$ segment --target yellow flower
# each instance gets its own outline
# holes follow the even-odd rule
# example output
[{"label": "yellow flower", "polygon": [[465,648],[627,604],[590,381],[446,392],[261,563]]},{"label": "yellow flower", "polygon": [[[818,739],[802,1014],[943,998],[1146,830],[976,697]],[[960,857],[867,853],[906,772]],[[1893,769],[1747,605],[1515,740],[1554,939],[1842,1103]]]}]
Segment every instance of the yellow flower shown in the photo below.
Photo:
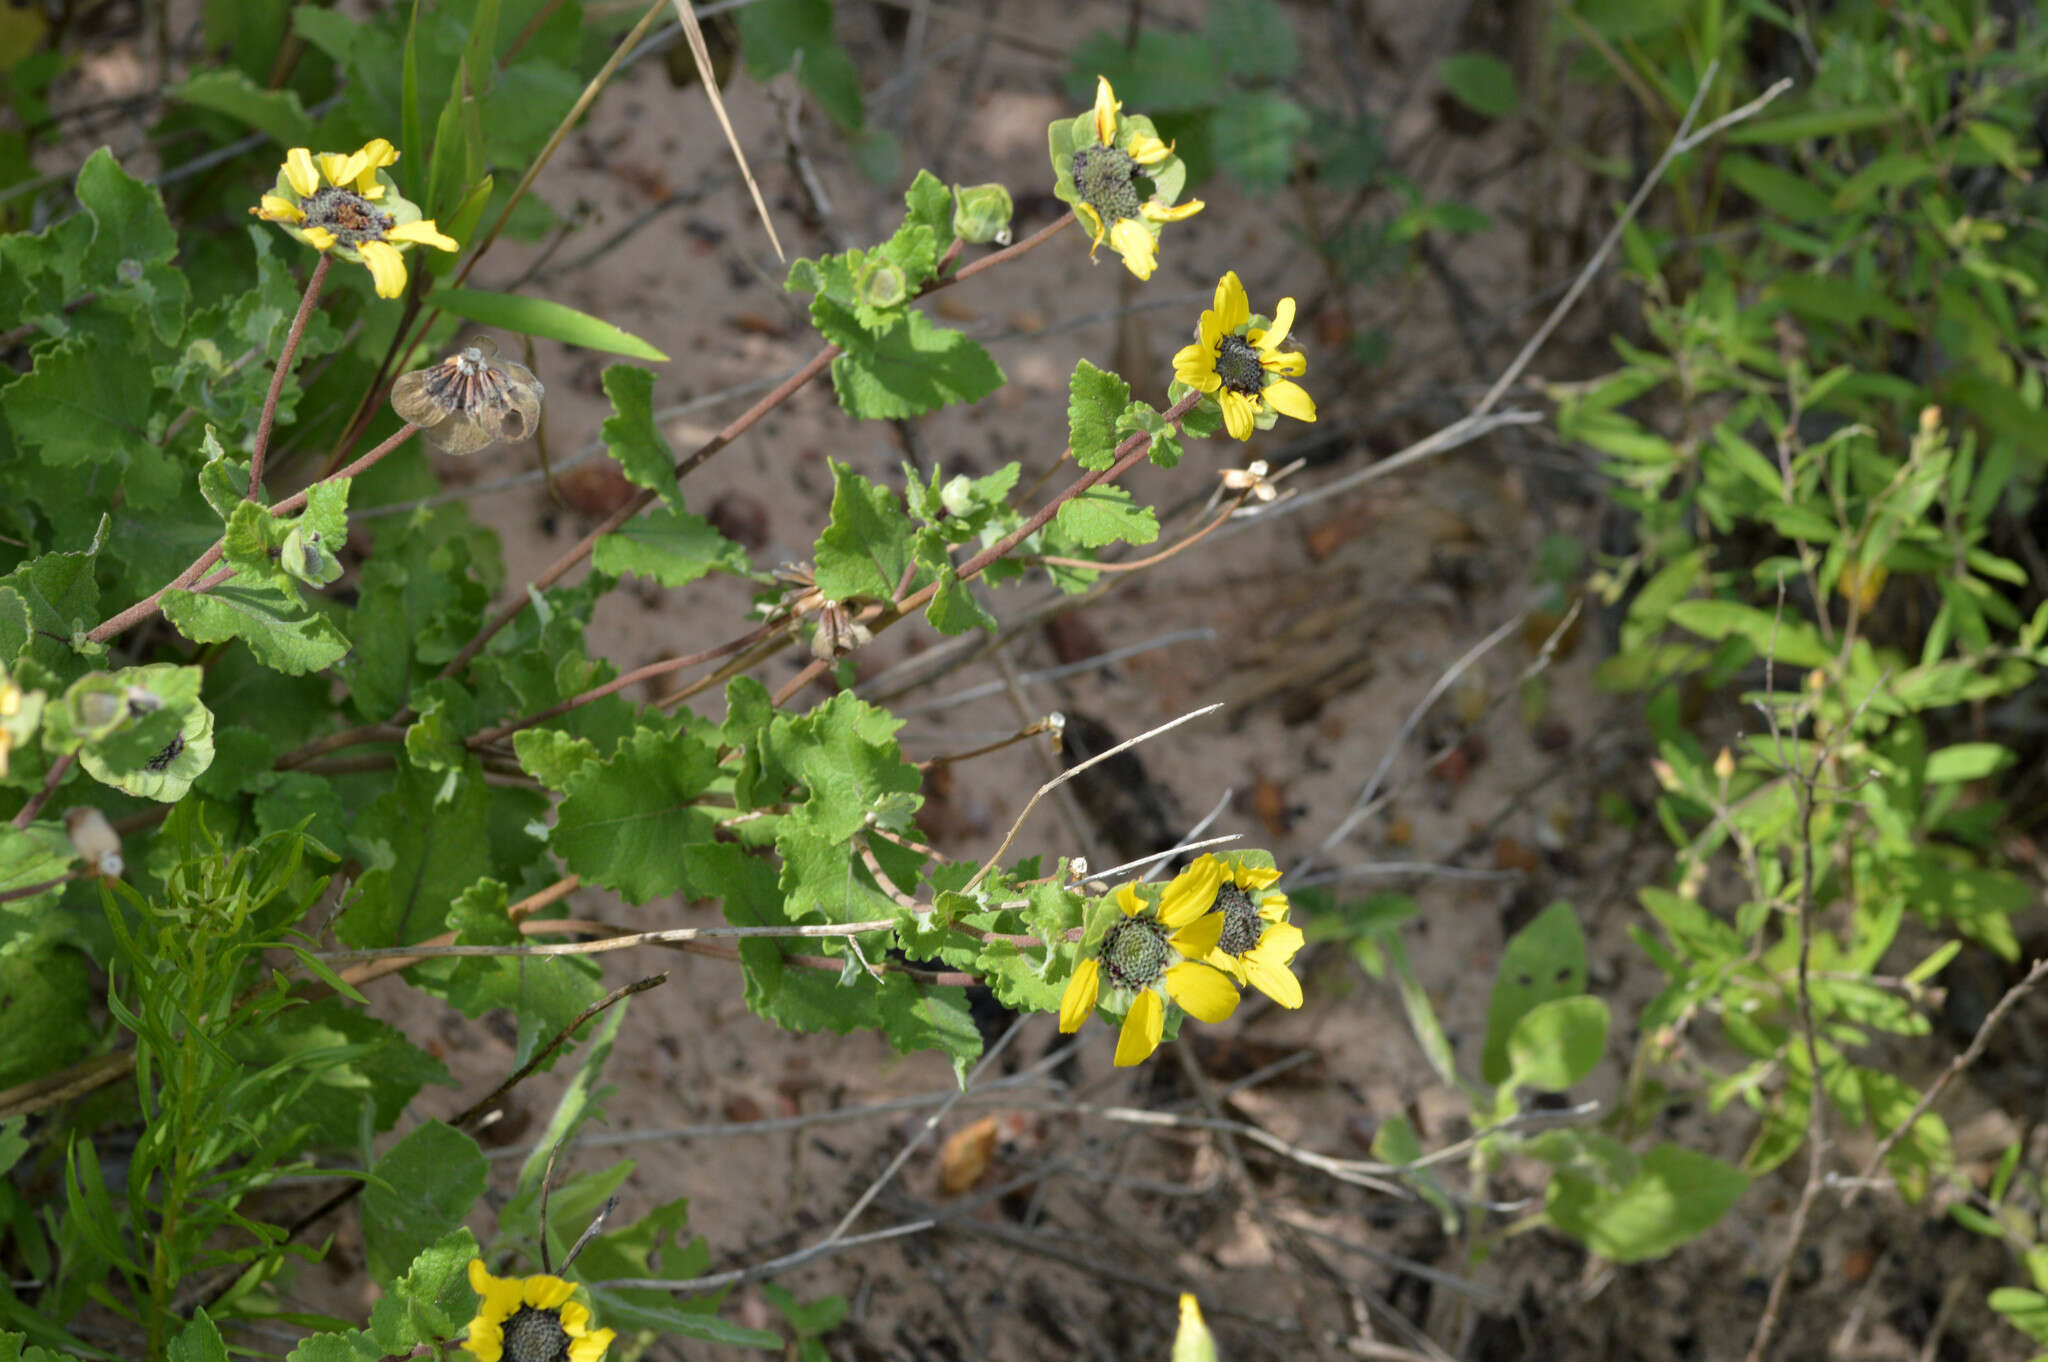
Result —
[{"label": "yellow flower", "polygon": [[1141,196],[1136,182],[1141,170],[1151,170],[1156,190],[1161,172],[1173,149],[1153,132],[1149,120],[1124,117],[1108,79],[1099,76],[1097,95],[1090,121],[1094,143],[1075,148],[1066,164],[1056,149],[1055,166],[1072,174],[1074,212],[1091,237],[1091,259],[1106,238],[1138,279],[1148,279],[1156,269],[1160,224],[1188,218],[1205,207],[1198,199],[1175,205],[1166,201],[1177,192],[1182,172],[1176,160],[1170,192]]},{"label": "yellow flower", "polygon": [[419,208],[401,195],[384,169],[398,161],[399,153],[387,140],[378,138],[351,154],[311,152],[308,148],[291,148],[281,169],[273,192],[262,195],[258,207],[249,210],[263,220],[276,223],[302,242],[369,268],[378,297],[395,298],[403,293],[408,275],[400,252],[408,245],[421,245],[454,252],[459,244],[439,231],[432,220],[422,218]]},{"label": "yellow flower", "polygon": [[1147,906],[1134,883],[1121,886],[1113,896],[1122,916],[1110,926],[1093,956],[1078,962],[1063,994],[1060,1007],[1060,1030],[1076,1032],[1094,1009],[1106,978],[1111,994],[1129,997],[1114,1059],[1115,1066],[1137,1065],[1157,1048],[1163,1035],[1166,1005],[1171,1000],[1197,1019],[1212,1023],[1223,1021],[1233,1012],[1239,995],[1227,975],[1199,960],[1212,953],[1225,926],[1223,916],[1207,912],[1216,897],[1221,869],[1212,856],[1186,870],[1166,887],[1155,910]]},{"label": "yellow flower", "polygon": [[544,1275],[515,1278],[492,1277],[479,1259],[472,1259],[468,1268],[469,1283],[482,1299],[462,1347],[481,1362],[600,1362],[615,1334],[612,1329],[589,1330],[590,1311],[571,1297],[575,1288],[562,1278]]},{"label": "yellow flower", "polygon": [[1312,423],[1317,417],[1312,397],[1292,379],[1306,373],[1305,355],[1280,350],[1293,324],[1296,308],[1294,298],[1281,299],[1270,327],[1254,326],[1245,289],[1234,271],[1224,274],[1217,287],[1214,308],[1201,314],[1196,341],[1174,355],[1175,380],[1217,399],[1229,434],[1239,440],[1248,439],[1255,427],[1270,428],[1277,414]]},{"label": "yellow flower", "polygon": [[1290,906],[1284,893],[1268,888],[1281,877],[1277,868],[1228,865],[1206,853],[1197,863],[1212,861],[1220,881],[1215,903],[1224,924],[1215,949],[1206,957],[1207,962],[1231,976],[1240,987],[1253,986],[1286,1008],[1299,1008],[1303,1000],[1301,988],[1289,965],[1306,940],[1303,932],[1288,921]]}]

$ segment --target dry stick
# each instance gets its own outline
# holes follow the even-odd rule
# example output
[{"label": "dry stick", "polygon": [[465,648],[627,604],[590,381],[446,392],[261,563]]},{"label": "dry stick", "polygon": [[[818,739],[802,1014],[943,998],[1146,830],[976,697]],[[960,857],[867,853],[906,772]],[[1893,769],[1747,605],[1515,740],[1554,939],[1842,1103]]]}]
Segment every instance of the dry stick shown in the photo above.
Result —
[{"label": "dry stick", "polygon": [[1863,1183],[1870,1179],[1894,1147],[1931,1108],[1948,1086],[1980,1058],[1991,1035],[2012,1008],[2048,976],[2048,957],[2035,962],[2023,978],[2006,991],[1982,1022],[1965,1050],[1958,1055],[1920,1098],[1902,1121],[1879,1143],[1859,1175],[1859,1185],[1852,1186],[1845,1197],[1844,1206],[1853,1205],[1861,1193]]},{"label": "dry stick", "polygon": [[[217,541],[172,581],[150,596],[103,622],[88,633],[87,638],[97,642],[105,642],[157,613],[167,592],[174,589],[202,589],[226,578],[222,574],[199,586],[194,586],[223,557],[225,538]],[[408,423],[380,445],[329,477],[321,479],[321,483],[356,476],[392,453],[420,428]],[[304,507],[309,489],[286,498],[270,509],[273,516],[287,515]]]},{"label": "dry stick", "polygon": [[[646,944],[665,944],[717,938],[746,939],[777,938],[820,939],[840,938],[893,930],[899,923],[894,918],[841,924],[740,927],[675,928],[611,935],[597,941],[552,943],[525,946],[481,944],[416,945],[313,953],[313,958],[329,964],[351,964],[365,961],[404,958],[410,963],[437,957],[503,957],[594,955]],[[577,919],[522,922],[521,929],[536,933],[614,930],[594,921]]]},{"label": "dry stick", "polygon": [[1302,875],[1366,818],[1374,806],[1373,802],[1394,761],[1429,710],[1459,677],[1489,651],[1512,636],[1527,618],[1524,612],[1513,617],[1477,643],[1440,675],[1403,723],[1374,771],[1343,818],[1310,853],[1288,871],[1288,875]]},{"label": "dry stick", "polygon": [[592,1287],[612,1289],[651,1289],[701,1292],[722,1288],[768,1277],[822,1257],[932,1229],[939,1221],[922,1219],[857,1236],[823,1240],[799,1251],[744,1268],[681,1281],[655,1278],[601,1280],[588,1283]]},{"label": "dry stick", "polygon": [[[820,1125],[845,1123],[942,1105],[951,1100],[957,1085],[950,1083],[943,1090],[854,1106],[833,1108],[794,1116],[583,1135],[575,1140],[576,1149],[608,1149],[640,1144],[703,1139],[749,1137],[797,1131]],[[1003,1094],[1024,1087],[1046,1085],[1048,1073],[1067,1061],[1082,1042],[1077,1039],[1061,1045],[1018,1073],[988,1082],[958,1104],[966,1107],[1002,1101]],[[529,1157],[544,1145],[490,1149],[485,1156],[493,1160]]]},{"label": "dry stick", "polygon": [[1037,789],[1017,816],[997,849],[962,889],[961,893],[970,893],[1000,862],[1031,812],[1045,795],[1081,773],[1151,738],[1223,708],[1223,702],[1217,702],[1189,712],[1116,745],[1095,756],[1066,770]]},{"label": "dry stick", "polygon": [[46,774],[43,785],[29,799],[13,818],[13,826],[17,829],[26,829],[40,810],[52,795],[76,759],[75,753],[66,753],[53,763]]},{"label": "dry stick", "polygon": [[586,1022],[626,998],[662,985],[670,977],[666,971],[634,981],[611,991],[603,998],[589,1005],[491,1092],[448,1122],[459,1130],[470,1126],[506,1096],[518,1084],[538,1069]]},{"label": "dry stick", "polygon": [[747,185],[756,210],[780,261],[786,258],[762,196],[728,116],[719,89],[719,81],[700,25],[689,0],[674,0],[674,5],[698,72],[700,84],[708,98],[743,178]]},{"label": "dry stick", "polygon": [[324,251],[319,254],[298,309],[290,326],[261,411],[252,449],[247,495],[248,500],[261,502],[263,470],[283,386],[289,374],[311,312],[321,292],[332,257]]}]

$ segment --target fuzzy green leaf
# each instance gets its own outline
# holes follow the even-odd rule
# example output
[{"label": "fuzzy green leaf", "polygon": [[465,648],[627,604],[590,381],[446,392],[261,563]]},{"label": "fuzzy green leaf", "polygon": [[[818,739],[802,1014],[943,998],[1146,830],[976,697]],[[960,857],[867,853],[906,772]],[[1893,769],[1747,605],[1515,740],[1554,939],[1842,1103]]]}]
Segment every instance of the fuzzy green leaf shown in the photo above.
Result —
[{"label": "fuzzy green leaf", "polygon": [[691,843],[710,840],[715,825],[711,811],[690,801],[706,789],[718,769],[713,749],[694,736],[641,728],[606,761],[586,766],[572,777],[550,841],[568,869],[591,883],[613,889],[634,905],[685,887],[679,850]]},{"label": "fuzzy green leaf", "polygon": [[385,1280],[404,1272],[420,1253],[444,1235],[457,1229],[483,1194],[488,1179],[488,1163],[473,1138],[438,1120],[429,1120],[408,1134],[374,1163],[361,1200],[366,1268],[374,1279]]},{"label": "fuzzy green leaf", "polygon": [[1119,375],[1099,369],[1084,359],[1080,359],[1070,380],[1069,418],[1071,447],[1075,461],[1081,468],[1092,471],[1109,468],[1114,461],[1114,450],[1119,441],[1117,427],[1130,401],[1130,386]]},{"label": "fuzzy green leaf", "polygon": [[593,550],[592,564],[597,571],[616,576],[630,573],[649,578],[666,587],[681,587],[715,570],[744,575],[749,565],[743,547],[725,537],[707,521],[691,512],[665,509],[631,520],[617,532],[600,537]]},{"label": "fuzzy green leaf", "polygon": [[912,559],[912,525],[895,494],[855,472],[850,466],[835,460],[828,461],[835,480],[830,522],[817,541],[814,554],[816,586],[829,598],[835,601],[856,597],[891,601]]},{"label": "fuzzy green leaf", "polygon": [[1055,519],[1059,528],[1083,547],[1096,548],[1118,541],[1140,544],[1152,543],[1158,536],[1158,526],[1151,507],[1135,505],[1129,492],[1119,487],[1098,485],[1084,491],[1061,505]]},{"label": "fuzzy green leaf", "polygon": [[182,635],[196,643],[216,643],[238,638],[246,641],[255,657],[266,667],[290,675],[306,674],[332,666],[348,653],[350,643],[328,619],[309,610],[304,603],[273,586],[244,587],[231,580],[202,595],[186,590],[166,591],[162,604],[164,616]]},{"label": "fuzzy green leaf", "polygon": [[654,422],[652,402],[653,377],[650,371],[636,366],[612,365],[604,371],[601,381],[615,413],[604,422],[600,432],[610,454],[620,465],[627,478],[639,486],[656,492],[670,507],[680,510],[682,503],[674,469],[675,455]]},{"label": "fuzzy green leaf", "polygon": [[904,311],[903,323],[879,335],[865,328],[849,307],[824,296],[813,300],[810,313],[821,334],[846,350],[831,363],[835,389],[846,412],[859,419],[897,419],[923,415],[951,403],[973,404],[995,391],[1005,380],[1000,368],[984,348],[960,331],[936,327],[921,311]]}]

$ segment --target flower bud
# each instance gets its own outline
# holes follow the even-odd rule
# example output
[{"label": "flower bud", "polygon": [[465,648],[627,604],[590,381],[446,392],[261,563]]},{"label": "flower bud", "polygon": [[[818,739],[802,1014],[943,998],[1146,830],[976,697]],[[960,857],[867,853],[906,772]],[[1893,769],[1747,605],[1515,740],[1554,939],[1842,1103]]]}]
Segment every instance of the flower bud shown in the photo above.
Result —
[{"label": "flower bud", "polygon": [[882,309],[894,307],[904,303],[908,296],[907,280],[902,269],[889,260],[878,256],[868,262],[857,283],[857,290],[861,302],[873,308]]},{"label": "flower bud", "polygon": [[953,228],[955,236],[968,243],[1007,245],[1011,242],[1010,222],[1013,214],[1013,202],[1009,191],[998,182],[966,187],[955,186]]},{"label": "flower bud", "polygon": [[124,867],[119,836],[102,812],[95,807],[82,805],[65,810],[64,817],[66,832],[74,849],[95,875],[114,879],[122,874]]}]

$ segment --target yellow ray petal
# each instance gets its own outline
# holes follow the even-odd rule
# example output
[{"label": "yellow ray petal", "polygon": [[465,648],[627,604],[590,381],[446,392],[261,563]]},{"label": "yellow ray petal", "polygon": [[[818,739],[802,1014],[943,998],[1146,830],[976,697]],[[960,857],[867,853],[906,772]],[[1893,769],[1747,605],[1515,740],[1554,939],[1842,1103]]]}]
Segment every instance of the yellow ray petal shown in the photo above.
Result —
[{"label": "yellow ray petal", "polygon": [[1266,386],[1262,394],[1268,405],[1282,414],[1306,422],[1316,421],[1316,409],[1312,397],[1297,384],[1287,379],[1281,379]]},{"label": "yellow ray petal", "polygon": [[259,207],[256,211],[262,219],[269,221],[298,223],[304,220],[305,215],[298,205],[280,196],[268,193],[261,196]]},{"label": "yellow ray petal", "polygon": [[1279,345],[1284,342],[1294,322],[1296,311],[1296,300],[1290,297],[1282,299],[1276,309],[1272,325],[1262,332],[1248,333],[1248,340],[1262,352],[1262,356],[1276,352]]},{"label": "yellow ray petal", "polygon": [[1191,1016],[1206,1023],[1215,1024],[1227,1019],[1234,1011],[1240,995],[1227,976],[1205,964],[1194,962],[1183,962],[1168,968],[1163,984],[1170,996]]},{"label": "yellow ray petal", "polygon": [[459,250],[459,243],[439,231],[433,219],[424,219],[389,229],[385,234],[387,240],[405,242],[430,246],[445,251],[453,252]]},{"label": "yellow ray petal", "polygon": [[301,198],[309,197],[320,188],[319,176],[309,149],[301,147],[290,149],[283,167],[288,181]]},{"label": "yellow ray petal", "polygon": [[498,1278],[489,1273],[480,1259],[471,1259],[467,1271],[471,1287],[483,1300],[479,1307],[479,1317],[498,1323],[518,1309],[521,1302],[522,1289],[518,1279]]},{"label": "yellow ray petal", "polygon": [[1229,333],[1247,324],[1250,316],[1248,297],[1239,277],[1232,271],[1226,273],[1218,283],[1215,309],[1219,331]]},{"label": "yellow ray petal", "polygon": [[1125,917],[1140,915],[1144,908],[1144,903],[1138,892],[1136,882],[1128,882],[1117,889],[1113,901]]},{"label": "yellow ray petal", "polygon": [[353,177],[351,167],[356,158],[339,153],[320,153],[316,158],[322,175],[329,184],[346,185]]},{"label": "yellow ray petal", "polygon": [[1156,1050],[1163,1034],[1164,1004],[1157,994],[1148,990],[1138,995],[1123,1023],[1113,1061],[1116,1067],[1128,1067],[1141,1062]]},{"label": "yellow ray petal", "polygon": [[370,269],[377,295],[384,298],[397,298],[403,294],[407,279],[406,268],[398,248],[386,242],[365,242],[358,249],[364,263]]},{"label": "yellow ray petal", "polygon": [[1255,951],[1244,958],[1245,973],[1250,984],[1284,1007],[1295,1009],[1302,1005],[1303,997],[1298,980],[1284,964],[1278,964]]},{"label": "yellow ray petal", "polygon": [[1227,432],[1233,439],[1248,440],[1254,428],[1254,408],[1251,400],[1239,393],[1224,388],[1217,394]]},{"label": "yellow ray petal", "polygon": [[1262,357],[1260,362],[1264,371],[1287,377],[1299,377],[1306,372],[1307,360],[1305,355],[1297,351],[1290,351]]},{"label": "yellow ray petal", "polygon": [[1182,926],[1207,912],[1213,904],[1222,879],[1222,868],[1214,858],[1206,856],[1196,860],[1170,882],[1162,896],[1159,914],[1160,921],[1170,929]]},{"label": "yellow ray petal", "polygon": [[1249,955],[1271,960],[1283,966],[1290,962],[1305,944],[1305,935],[1300,928],[1288,923],[1275,923],[1263,931],[1257,944]]},{"label": "yellow ray petal", "polygon": [[1156,241],[1151,232],[1135,219],[1120,219],[1110,229],[1110,242],[1133,274],[1141,280],[1148,280],[1156,269]]},{"label": "yellow ray petal", "polygon": [[1077,218],[1090,237],[1090,258],[1094,259],[1096,251],[1107,235],[1100,218],[1091,205],[1084,202],[1076,204],[1074,210]]},{"label": "yellow ray petal", "polygon": [[1261,890],[1280,880],[1282,872],[1276,867],[1239,867],[1233,873],[1233,882],[1245,890]]},{"label": "yellow ray petal", "polygon": [[1099,143],[1104,146],[1113,146],[1118,112],[1122,106],[1115,98],[1112,87],[1106,78],[1099,75],[1094,110],[1094,124]]},{"label": "yellow ray petal", "polygon": [[1169,943],[1184,956],[1190,959],[1202,959],[1216,948],[1226,923],[1222,913],[1209,913],[1184,926],[1169,938]]},{"label": "yellow ray petal", "polygon": [[1199,200],[1189,200],[1177,205],[1168,206],[1155,199],[1146,202],[1141,208],[1141,215],[1149,220],[1157,222],[1171,222],[1183,220],[1203,210],[1206,202]]},{"label": "yellow ray petal", "polygon": [[1172,152],[1172,146],[1154,135],[1138,134],[1132,138],[1125,151],[1136,165],[1153,165],[1166,158]]},{"label": "yellow ray petal", "polygon": [[590,1310],[580,1303],[572,1299],[562,1302],[558,1312],[558,1318],[564,1330],[573,1337],[581,1335],[585,1330],[590,1318]]},{"label": "yellow ray petal", "polygon": [[570,1362],[598,1362],[604,1355],[615,1335],[615,1330],[607,1328],[595,1331],[571,1343],[568,1350]]},{"label": "yellow ray petal", "polygon": [[303,238],[318,251],[324,252],[333,248],[338,240],[330,230],[324,227],[314,226],[303,229]]},{"label": "yellow ray petal", "polygon": [[460,1346],[481,1362],[500,1362],[502,1355],[502,1329],[497,1325],[478,1320],[471,1323],[468,1335]]},{"label": "yellow ray petal", "polygon": [[537,1275],[524,1278],[522,1295],[525,1304],[536,1309],[554,1310],[568,1300],[573,1292],[573,1286],[561,1278],[548,1275]]},{"label": "yellow ray petal", "polygon": [[1094,1010],[1099,992],[1100,962],[1090,957],[1077,963],[1062,995],[1059,1014],[1061,1033],[1076,1032]]}]

